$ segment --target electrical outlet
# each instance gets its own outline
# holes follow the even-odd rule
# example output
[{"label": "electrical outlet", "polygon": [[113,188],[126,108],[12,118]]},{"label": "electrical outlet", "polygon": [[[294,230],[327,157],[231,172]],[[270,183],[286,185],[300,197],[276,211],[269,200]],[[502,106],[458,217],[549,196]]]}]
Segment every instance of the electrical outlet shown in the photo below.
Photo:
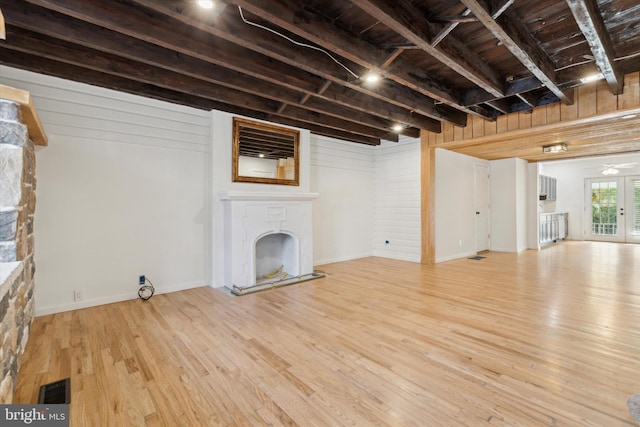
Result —
[{"label": "electrical outlet", "polygon": [[75,289],[74,292],[74,301],[76,302],[85,300],[84,299],[84,289]]},{"label": "electrical outlet", "polygon": [[139,278],[139,285],[144,285],[146,281],[145,275],[140,275]]}]

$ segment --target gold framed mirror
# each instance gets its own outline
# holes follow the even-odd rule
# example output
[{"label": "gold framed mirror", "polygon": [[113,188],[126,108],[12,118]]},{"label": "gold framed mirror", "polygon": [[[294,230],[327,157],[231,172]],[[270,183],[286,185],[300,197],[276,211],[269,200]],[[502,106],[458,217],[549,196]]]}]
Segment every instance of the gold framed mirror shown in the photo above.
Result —
[{"label": "gold framed mirror", "polygon": [[234,182],[245,182],[299,186],[299,146],[300,132],[292,129],[234,117],[233,124],[232,177]]}]

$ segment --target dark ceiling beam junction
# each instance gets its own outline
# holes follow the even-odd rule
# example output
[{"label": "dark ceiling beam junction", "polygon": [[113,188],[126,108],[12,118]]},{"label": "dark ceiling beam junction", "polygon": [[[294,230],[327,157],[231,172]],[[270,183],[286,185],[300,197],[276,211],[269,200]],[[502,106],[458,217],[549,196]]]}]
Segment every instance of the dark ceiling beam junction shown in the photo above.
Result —
[{"label": "dark ceiling beam junction", "polygon": [[384,69],[388,68],[406,49],[407,48],[400,47],[396,47],[387,57],[384,62],[379,66],[383,69]]},{"label": "dark ceiling beam junction", "polygon": [[466,23],[471,23],[479,21],[476,17],[470,15],[470,11],[466,8],[465,11],[459,15],[453,16],[439,16],[434,19],[435,22],[439,22],[455,24]]},{"label": "dark ceiling beam junction", "polygon": [[531,93],[530,92],[527,92],[523,93],[519,93],[515,95],[521,100],[521,101],[525,103],[531,108],[533,108],[537,106],[538,98]]},{"label": "dark ceiling beam junction", "polygon": [[[393,69],[383,71],[380,67],[386,60],[387,52],[361,39],[355,37],[326,22],[320,17],[310,16],[310,12],[304,8],[303,4],[294,0],[280,0],[277,4],[269,3],[259,0],[231,0],[245,10],[268,21],[274,25],[294,34],[363,67],[368,70],[376,71],[390,79],[427,97],[424,102],[431,98],[464,112],[478,115],[478,113],[462,105],[459,94],[455,93],[445,85],[435,80],[428,74],[401,58],[396,59]],[[454,124],[461,126],[465,126],[459,122]]]},{"label": "dark ceiling beam junction", "polygon": [[[322,95],[328,89],[331,84],[331,80],[325,80],[325,81],[315,94],[320,95]],[[311,93],[306,93],[301,100],[300,103],[302,105],[306,103],[312,95]]]},{"label": "dark ceiling beam junction", "polygon": [[[445,26],[432,41],[432,46],[436,46],[438,44],[454,30],[459,24],[477,22],[478,18],[472,15],[470,9],[466,8],[459,16],[445,17],[438,17],[437,20],[447,22]],[[492,15],[493,19],[497,19],[501,14],[505,12],[507,8],[511,6],[515,0],[506,0],[504,4],[498,8],[498,10]]]},{"label": "dark ceiling beam junction", "polygon": [[[233,87],[238,90],[269,94],[277,100],[294,105],[299,104],[300,94],[291,97],[284,96],[290,92],[278,86],[285,84],[287,88],[315,94],[313,79],[295,78],[293,69],[273,68],[280,66],[265,58],[240,52],[236,55],[228,49],[212,50],[209,45],[198,39],[167,30],[162,35],[163,23],[149,24],[139,20],[133,35],[149,39],[152,35],[143,35],[152,26],[156,28],[152,34],[157,33],[163,39],[153,39],[157,45],[139,42],[120,33],[115,33],[95,25],[108,24],[110,18],[125,25],[134,22],[124,18],[118,19],[109,15],[109,10],[94,9],[89,2],[70,2],[78,5],[70,12],[77,18],[91,20],[93,24],[74,21],[74,25],[67,25],[56,20],[54,16],[43,14],[38,15],[35,10],[23,15],[14,10],[16,21],[32,30],[41,31],[46,28],[49,35],[80,41],[89,47],[107,52],[122,54],[117,46],[128,46],[127,55],[131,59],[172,70],[198,78]],[[354,120],[360,114],[372,115],[370,111],[380,111],[388,116],[383,119],[393,121],[384,128],[389,130],[393,123],[402,120],[413,128],[422,127],[436,131],[440,131],[440,123],[433,119],[417,115],[413,115],[405,109],[397,108],[369,98],[357,104],[358,96],[348,96],[342,94],[329,100],[337,103],[331,112],[342,111],[341,117],[349,117]],[[55,10],[61,13],[70,13],[62,1],[57,1]],[[226,69],[218,69],[210,63],[210,60],[234,68]],[[255,79],[251,80],[248,76],[230,71],[242,72],[249,69]],[[116,31],[121,28],[113,23],[111,30]],[[318,110],[312,103],[304,108]],[[380,107],[379,110],[368,109],[372,104]],[[171,48],[178,50],[185,55],[170,52]],[[94,19],[90,12],[98,13],[99,17]],[[198,59],[186,55],[194,52]],[[357,112],[343,108],[355,108]],[[267,84],[257,79],[266,80]],[[341,98],[345,102],[338,102]]]},{"label": "dark ceiling beam junction", "polygon": [[431,46],[435,47],[451,33],[460,23],[469,22],[476,22],[477,18],[471,15],[471,11],[465,8],[465,10],[460,16],[456,18],[445,19],[448,23],[440,31],[431,41]]},{"label": "dark ceiling beam junction", "polygon": [[573,103],[572,94],[564,92],[558,83],[554,64],[517,17],[513,16],[508,10],[495,20],[490,11],[492,7],[484,0],[460,0],[482,23],[523,65],[563,102],[568,105]]},{"label": "dark ceiling beam junction", "polygon": [[[545,86],[535,77],[531,76],[526,78],[509,81],[506,87],[505,96],[513,96],[542,88]],[[485,91],[476,88],[468,91],[465,95],[464,101],[467,106],[477,105],[490,102],[499,99],[492,96]]]},{"label": "dark ceiling beam junction", "polygon": [[497,74],[478,55],[452,36],[440,42],[438,48],[434,47],[431,42],[438,34],[439,26],[429,22],[423,12],[406,0],[351,0],[352,3],[406,39],[443,64],[480,87],[497,97],[503,96],[503,86]]},{"label": "dark ceiling beam junction", "polygon": [[511,105],[507,99],[503,98],[504,99],[497,99],[492,101],[488,101],[486,104],[499,111],[503,114],[508,114],[513,111],[511,111]]},{"label": "dark ceiling beam junction", "polygon": [[514,0],[503,0],[505,1],[501,4],[497,4],[496,8],[495,6],[495,11],[493,12],[492,17],[494,20],[498,19],[502,14],[506,12],[509,7],[516,1]]},{"label": "dark ceiling beam junction", "polygon": [[[222,49],[226,41],[248,50],[246,54],[239,52],[237,56],[244,56],[252,60],[257,56],[252,51],[305,71],[321,78],[351,89],[346,96],[332,97],[330,101],[363,111],[374,111],[387,114],[386,118],[411,126],[429,130],[433,132],[440,132],[442,120],[461,126],[466,122],[466,116],[455,110],[446,110],[436,107],[422,96],[400,85],[385,85],[374,89],[361,85],[361,82],[351,82],[343,69],[325,55],[311,50],[298,48],[289,42],[266,31],[252,27],[241,22],[239,16],[232,19],[228,16],[223,16],[210,25],[182,10],[168,8],[165,2],[154,0],[135,0],[137,4],[201,30],[218,38],[216,45]],[[172,39],[173,34],[152,29],[157,40]],[[282,78],[282,74],[274,73],[271,78]],[[313,90],[305,90],[306,93],[315,94]],[[135,31],[135,36],[141,36],[140,31]],[[408,116],[408,111],[416,113]],[[229,13],[237,15],[232,9]],[[178,49],[179,45],[172,48]]]},{"label": "dark ceiling beam junction", "polygon": [[620,94],[622,92],[624,76],[617,67],[615,63],[615,55],[612,42],[596,3],[592,0],[566,0],[576,21],[588,43],[594,57],[595,61],[609,85],[614,95]]}]

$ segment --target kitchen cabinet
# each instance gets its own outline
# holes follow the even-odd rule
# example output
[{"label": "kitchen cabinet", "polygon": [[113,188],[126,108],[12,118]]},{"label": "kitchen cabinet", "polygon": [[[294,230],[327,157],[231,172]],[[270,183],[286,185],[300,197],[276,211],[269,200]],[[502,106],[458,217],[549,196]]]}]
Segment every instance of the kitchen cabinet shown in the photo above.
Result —
[{"label": "kitchen cabinet", "polygon": [[567,237],[568,227],[568,213],[539,213],[539,243],[542,245],[564,239]]},{"label": "kitchen cabinet", "polygon": [[556,178],[543,175],[539,175],[540,182],[540,186],[539,199],[543,200],[556,201],[556,189],[557,183]]}]

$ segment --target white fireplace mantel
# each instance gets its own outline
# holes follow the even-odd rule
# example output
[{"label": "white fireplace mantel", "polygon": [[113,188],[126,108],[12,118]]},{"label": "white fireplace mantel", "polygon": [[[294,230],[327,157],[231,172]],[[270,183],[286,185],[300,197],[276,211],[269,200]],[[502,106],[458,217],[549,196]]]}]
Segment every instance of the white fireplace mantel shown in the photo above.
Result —
[{"label": "white fireplace mantel", "polygon": [[234,191],[223,191],[218,193],[219,199],[223,201],[311,201],[317,199],[320,193],[305,193],[283,192],[256,192]]},{"label": "white fireplace mantel", "polygon": [[[294,247],[289,253],[287,265],[292,275],[305,275],[313,273],[312,212],[312,201],[319,197],[319,193],[276,191],[227,191],[218,192],[218,196],[223,206],[224,244],[224,286],[231,289],[256,285],[258,272],[256,254],[256,245],[261,238],[273,234],[283,234],[291,237]],[[273,257],[276,258],[280,255],[274,252]]]}]

